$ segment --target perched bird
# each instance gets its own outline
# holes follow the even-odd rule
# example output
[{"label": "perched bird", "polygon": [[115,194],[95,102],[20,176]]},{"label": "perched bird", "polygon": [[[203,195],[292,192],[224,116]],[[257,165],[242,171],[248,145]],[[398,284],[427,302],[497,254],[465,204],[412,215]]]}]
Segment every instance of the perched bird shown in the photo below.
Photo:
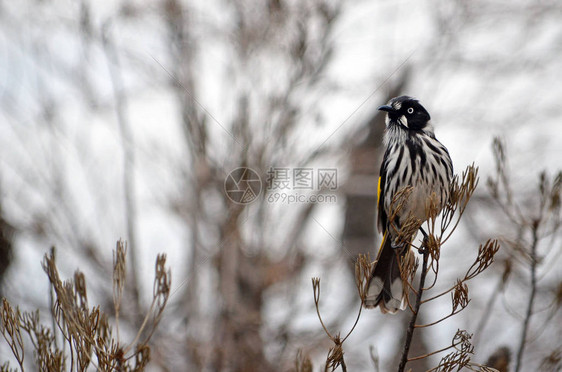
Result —
[{"label": "perched bird", "polygon": [[[394,313],[399,309],[404,309],[406,305],[404,288],[400,273],[399,259],[410,255],[410,244],[415,237],[415,233],[408,239],[397,240],[398,232],[409,217],[413,216],[420,224],[427,220],[429,202],[432,198],[440,211],[448,200],[450,184],[453,176],[453,166],[448,151],[435,137],[429,113],[416,99],[408,96],[400,96],[390,100],[388,104],[377,109],[387,112],[386,121],[386,128],[383,141],[386,148],[381,166],[378,187],[378,228],[383,234],[383,240],[369,281],[365,305],[368,309],[379,306],[383,313]],[[411,190],[405,195],[400,209],[391,203],[397,193],[411,186]],[[394,220],[389,220],[394,214]]]}]

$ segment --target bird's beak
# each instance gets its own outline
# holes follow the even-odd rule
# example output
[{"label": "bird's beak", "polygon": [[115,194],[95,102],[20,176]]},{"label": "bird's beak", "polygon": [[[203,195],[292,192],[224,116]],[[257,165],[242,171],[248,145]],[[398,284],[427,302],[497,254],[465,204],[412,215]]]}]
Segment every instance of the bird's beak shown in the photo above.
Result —
[{"label": "bird's beak", "polygon": [[389,112],[394,112],[395,110],[392,106],[388,105],[383,105],[379,107],[378,106],[378,110]]}]

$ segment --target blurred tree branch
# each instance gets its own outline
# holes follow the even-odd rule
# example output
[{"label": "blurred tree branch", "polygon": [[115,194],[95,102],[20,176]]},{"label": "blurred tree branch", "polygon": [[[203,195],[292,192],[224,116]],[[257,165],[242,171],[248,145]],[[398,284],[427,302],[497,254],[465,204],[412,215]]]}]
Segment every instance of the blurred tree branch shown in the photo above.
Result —
[{"label": "blurred tree branch", "polygon": [[115,100],[115,108],[123,153],[123,191],[125,206],[124,210],[125,214],[125,223],[129,245],[129,253],[131,257],[130,270],[132,278],[132,284],[131,286],[135,308],[137,323],[140,321],[141,311],[139,281],[137,272],[139,267],[137,236],[137,213],[136,198],[135,173],[135,144],[131,127],[126,113],[128,106],[121,75],[121,69],[119,61],[119,56],[114,44],[111,33],[111,23],[106,23],[102,30],[102,37]]},{"label": "blurred tree branch", "polygon": [[[529,334],[531,320],[535,313],[535,305],[538,288],[538,271],[544,264],[543,256],[559,248],[551,239],[543,254],[539,254],[539,244],[546,238],[554,238],[562,225],[561,203],[562,189],[562,171],[551,181],[544,170],[539,176],[538,195],[533,195],[538,201],[536,206],[523,207],[514,195],[509,176],[510,171],[506,163],[506,152],[505,145],[500,139],[496,138],[493,144],[496,166],[496,175],[488,179],[488,186],[492,196],[512,225],[519,233],[516,241],[507,241],[511,254],[519,259],[529,269],[529,293],[523,317],[522,328],[516,355],[514,371],[519,372],[523,367],[523,358],[529,339]],[[553,301],[549,307],[559,308],[557,301]]]}]

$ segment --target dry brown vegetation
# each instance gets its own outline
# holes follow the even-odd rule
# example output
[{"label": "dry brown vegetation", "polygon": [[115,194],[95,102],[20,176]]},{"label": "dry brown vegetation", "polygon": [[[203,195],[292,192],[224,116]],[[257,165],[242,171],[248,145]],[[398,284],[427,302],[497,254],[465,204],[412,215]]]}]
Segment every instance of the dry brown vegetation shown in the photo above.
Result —
[{"label": "dry brown vegetation", "polygon": [[[495,371],[495,369],[475,363],[471,359],[474,353],[474,348],[471,343],[472,334],[465,330],[458,330],[453,337],[450,345],[423,355],[410,357],[409,353],[413,335],[416,330],[433,326],[456,315],[465,309],[470,301],[467,282],[480,274],[491,265],[500,247],[496,240],[489,240],[478,248],[474,261],[457,281],[446,290],[440,290],[434,295],[431,291],[437,282],[439,270],[439,261],[441,249],[454,232],[478,183],[478,169],[471,165],[460,177],[455,176],[451,186],[450,199],[441,213],[433,200],[429,200],[427,214],[428,220],[423,226],[425,235],[419,244],[415,240],[410,245],[410,237],[417,232],[421,222],[411,218],[406,221],[400,230],[395,233],[411,246],[410,249],[419,253],[422,257],[421,268],[418,260],[412,260],[407,254],[401,261],[401,272],[404,288],[408,288],[407,305],[412,315],[407,328],[404,330],[406,337],[397,371],[405,371],[408,362],[423,359],[433,355],[449,351],[432,371],[452,371],[467,368],[477,371]],[[361,300],[356,322],[344,338],[330,333],[322,320],[319,309],[320,287],[320,279],[313,278],[314,299],[319,319],[326,333],[334,344],[328,354],[325,369],[333,371],[340,365],[343,371],[348,371],[344,360],[343,343],[353,331],[361,315],[362,305],[365,299],[368,279],[373,265],[367,256],[359,255],[356,264],[356,281],[358,293]],[[416,324],[417,317],[423,305],[437,300],[449,293],[451,298],[451,312],[436,319],[427,324]],[[397,193],[391,206],[392,213],[398,213],[411,192],[411,188],[405,188]],[[415,286],[414,281],[418,268],[420,269],[419,284]],[[428,274],[434,276],[426,283]],[[423,298],[424,294],[431,294],[430,298]],[[390,220],[394,220],[391,214]]]},{"label": "dry brown vegetation", "polygon": [[[150,351],[149,342],[162,316],[170,294],[171,282],[171,273],[166,266],[166,255],[159,255],[156,260],[153,299],[141,325],[133,339],[126,343],[120,338],[119,319],[124,288],[126,284],[126,243],[120,240],[114,253],[113,276],[114,311],[111,315],[101,310],[99,305],[90,306],[88,301],[86,279],[83,273],[77,270],[72,279],[61,281],[55,260],[55,248],[44,257],[43,268],[47,275],[54,294],[50,315],[56,328],[47,326],[41,322],[39,311],[28,312],[12,306],[4,297],[2,303],[0,331],[11,350],[21,370],[62,371],[85,371],[91,366],[100,371],[143,371],[150,359]],[[1,366],[1,371],[13,371],[7,361]],[[32,364],[24,364],[26,358],[35,358]],[[113,319],[113,325],[110,324],[109,318]]]}]

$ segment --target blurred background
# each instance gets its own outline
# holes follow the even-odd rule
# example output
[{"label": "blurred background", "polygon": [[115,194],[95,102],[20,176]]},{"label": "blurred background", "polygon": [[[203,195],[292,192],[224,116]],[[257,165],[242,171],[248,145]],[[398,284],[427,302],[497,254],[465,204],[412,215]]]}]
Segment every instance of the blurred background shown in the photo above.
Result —
[{"label": "blurred background", "polygon": [[[513,357],[517,352],[530,289],[528,257],[513,246],[524,246],[532,238],[496,205],[485,183],[496,171],[491,143],[496,136],[504,142],[512,196],[526,216],[537,212],[539,172],[554,178],[562,162],[562,4],[558,1],[412,1],[236,0],[232,1],[148,0],[92,1],[25,0],[0,2],[0,275],[2,296],[26,310],[39,308],[48,323],[49,285],[40,260],[52,245],[57,247],[60,274],[67,279],[79,267],[87,277],[90,300],[112,314],[111,263],[116,240],[128,240],[129,275],[121,321],[132,337],[151,301],[155,256],[166,252],[173,275],[171,298],[157,333],[153,336],[151,370],[252,371],[291,370],[299,348],[321,370],[331,343],[317,320],[310,277],[321,277],[320,309],[330,331],[346,333],[354,322],[359,303],[353,275],[356,254],[369,252],[374,258],[380,237],[375,226],[376,183],[380,163],[384,119],[375,109],[396,95],[416,96],[431,114],[438,139],[448,147],[457,173],[473,162],[480,168],[481,183],[457,231],[442,249],[437,288],[446,289],[468,269],[480,243],[491,237],[503,241],[494,266],[469,284],[471,301],[468,310],[434,327],[418,331],[411,355],[420,355],[449,345],[457,328],[474,333],[475,361],[483,364],[499,347],[507,347]],[[562,286],[560,231],[545,231],[538,246],[538,283],[522,370],[537,370],[550,357],[560,369],[562,320],[559,312]],[[378,310],[362,312],[357,328],[344,345],[348,370],[374,370],[372,354],[379,358],[381,371],[395,369],[409,313],[383,316]],[[250,168],[260,179],[259,193],[235,204],[226,176],[238,167]],[[439,303],[426,307],[420,316],[425,324],[450,312],[448,295]],[[415,371],[436,367],[442,354],[411,365]],[[0,348],[3,362],[10,355],[4,344]]]}]

